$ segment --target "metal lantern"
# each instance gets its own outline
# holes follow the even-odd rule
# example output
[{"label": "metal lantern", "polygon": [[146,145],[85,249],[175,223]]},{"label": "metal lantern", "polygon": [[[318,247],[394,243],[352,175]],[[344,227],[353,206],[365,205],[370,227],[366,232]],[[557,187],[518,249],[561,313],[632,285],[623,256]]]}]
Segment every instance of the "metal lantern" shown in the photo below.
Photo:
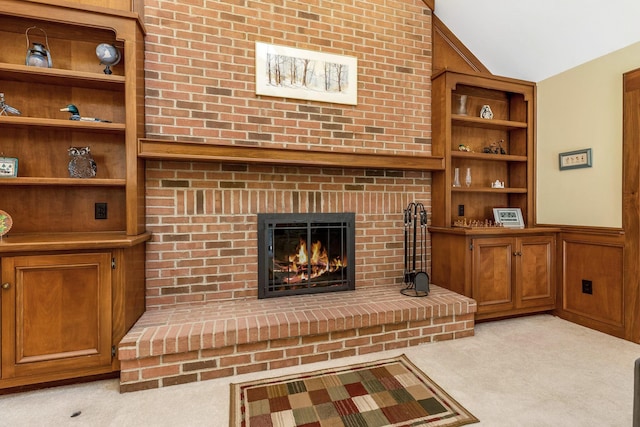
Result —
[{"label": "metal lantern", "polygon": [[[46,32],[42,29],[34,26],[27,29],[25,33],[27,42],[26,65],[45,68],[52,68],[52,61],[48,44],[48,38]],[[43,32],[45,39],[45,44],[34,42],[31,44],[29,40],[29,31],[35,29]]]}]

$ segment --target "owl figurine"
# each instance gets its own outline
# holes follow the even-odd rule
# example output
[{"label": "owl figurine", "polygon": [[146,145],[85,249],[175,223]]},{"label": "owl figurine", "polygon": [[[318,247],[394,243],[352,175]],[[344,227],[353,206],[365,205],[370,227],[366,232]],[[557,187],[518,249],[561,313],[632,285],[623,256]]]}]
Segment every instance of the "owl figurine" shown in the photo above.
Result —
[{"label": "owl figurine", "polygon": [[69,176],[72,178],[91,178],[96,176],[97,166],[90,152],[90,147],[70,147],[68,151],[70,159],[68,166]]}]

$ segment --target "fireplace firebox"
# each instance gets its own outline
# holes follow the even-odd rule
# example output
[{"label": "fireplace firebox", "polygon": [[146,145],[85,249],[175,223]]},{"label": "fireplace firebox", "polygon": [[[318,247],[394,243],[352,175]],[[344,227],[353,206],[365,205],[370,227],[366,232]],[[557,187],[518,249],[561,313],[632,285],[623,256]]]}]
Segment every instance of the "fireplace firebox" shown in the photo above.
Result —
[{"label": "fireplace firebox", "polygon": [[355,290],[355,213],[309,213],[307,214],[258,214],[258,298],[265,298],[302,294]]}]

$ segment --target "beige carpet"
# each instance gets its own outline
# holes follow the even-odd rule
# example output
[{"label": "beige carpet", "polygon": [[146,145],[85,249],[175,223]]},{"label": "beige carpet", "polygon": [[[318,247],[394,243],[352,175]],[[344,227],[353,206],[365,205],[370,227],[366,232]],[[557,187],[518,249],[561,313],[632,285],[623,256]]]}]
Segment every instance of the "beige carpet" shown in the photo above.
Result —
[{"label": "beige carpet", "polygon": [[[227,426],[229,422],[229,387],[231,382],[239,382],[393,357],[404,353],[419,368],[481,421],[473,426],[503,427],[529,426],[534,427],[624,427],[632,425],[634,360],[640,356],[640,345],[621,340],[547,315],[538,315],[514,319],[478,324],[475,337],[429,344],[392,351],[291,368],[132,393],[119,394],[117,380],[111,380],[0,397],[0,426],[214,426]],[[76,411],[82,411],[77,417],[70,417]]]}]

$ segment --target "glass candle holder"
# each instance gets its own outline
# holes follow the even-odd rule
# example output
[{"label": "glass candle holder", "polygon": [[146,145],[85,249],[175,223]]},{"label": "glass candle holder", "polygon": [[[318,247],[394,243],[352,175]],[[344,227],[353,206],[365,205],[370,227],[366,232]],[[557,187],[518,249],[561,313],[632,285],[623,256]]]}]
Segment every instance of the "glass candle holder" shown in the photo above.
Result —
[{"label": "glass candle holder", "polygon": [[455,168],[454,170],[453,187],[461,187],[459,172],[459,168]]},{"label": "glass candle holder", "polygon": [[454,107],[454,113],[460,115],[467,115],[467,95],[457,95],[455,98],[456,105]]}]

